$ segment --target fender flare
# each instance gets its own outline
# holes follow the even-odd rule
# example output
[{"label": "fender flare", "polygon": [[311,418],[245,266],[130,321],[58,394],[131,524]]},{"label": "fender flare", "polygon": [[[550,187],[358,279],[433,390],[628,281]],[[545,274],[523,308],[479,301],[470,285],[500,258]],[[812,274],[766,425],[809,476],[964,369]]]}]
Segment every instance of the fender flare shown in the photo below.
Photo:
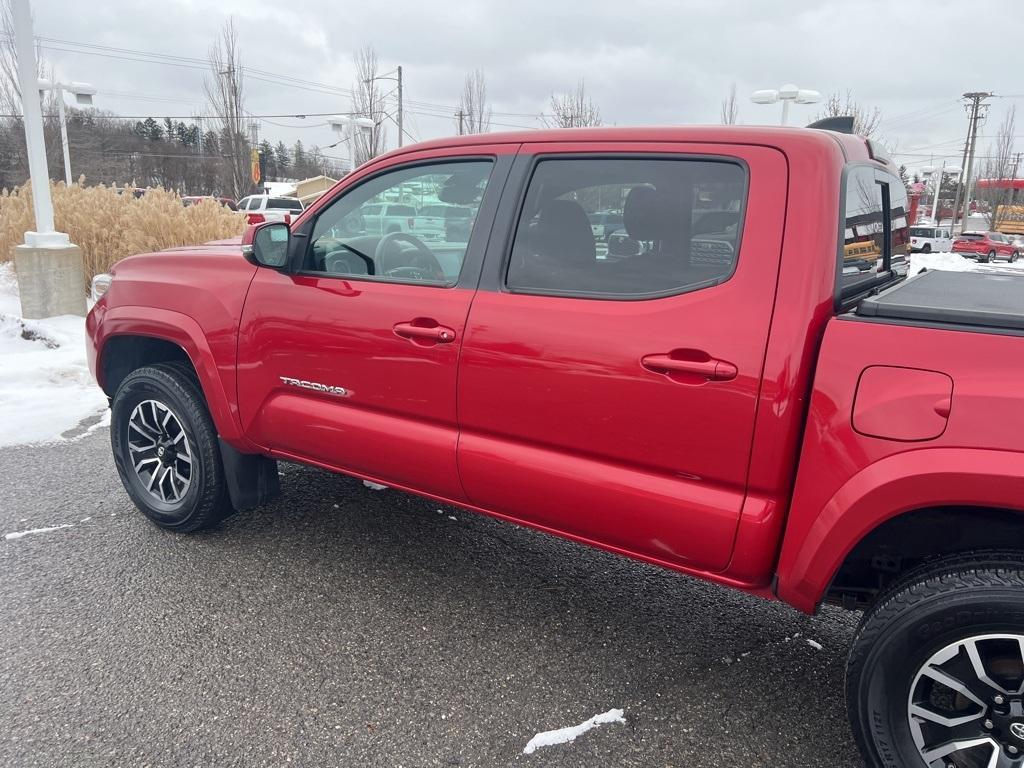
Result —
[{"label": "fender flare", "polygon": [[883,523],[903,513],[936,506],[977,506],[1012,509],[1024,512],[1024,454],[1018,452],[962,448],[933,448],[910,451],[890,456],[873,463],[850,478],[829,500],[809,525],[798,543],[784,543],[777,579],[777,593],[779,598],[806,612],[814,612],[846,557],[862,539]]},{"label": "fender flare", "polygon": [[175,344],[185,351],[196,372],[214,424],[221,439],[245,453],[257,450],[244,437],[234,400],[226,389],[225,376],[229,379],[226,387],[235,390],[235,360],[228,371],[220,370],[201,326],[190,316],[175,311],[151,307],[130,305],[111,308],[104,313],[95,342],[96,352],[96,373],[99,381],[103,367],[103,356],[107,341],[116,336],[142,336],[161,339]]}]

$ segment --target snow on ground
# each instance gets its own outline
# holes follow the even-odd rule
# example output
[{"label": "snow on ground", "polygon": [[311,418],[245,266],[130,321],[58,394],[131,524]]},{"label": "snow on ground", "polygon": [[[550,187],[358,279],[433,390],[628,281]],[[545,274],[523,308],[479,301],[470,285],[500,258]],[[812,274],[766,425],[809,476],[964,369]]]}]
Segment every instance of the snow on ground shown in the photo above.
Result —
[{"label": "snow on ground", "polygon": [[1002,261],[991,262],[986,264],[979,264],[976,260],[963,257],[957,254],[946,252],[936,252],[934,253],[912,253],[911,258],[909,276],[913,276],[919,273],[922,269],[950,271],[978,271],[982,272],[1005,271],[1019,271],[1024,273],[1024,259],[1013,263]]},{"label": "snow on ground", "polygon": [[105,419],[106,399],[89,372],[85,352],[84,318],[74,316],[64,316],[39,320],[21,319],[16,279],[11,262],[0,266],[0,446],[53,441],[86,421],[98,425]]},{"label": "snow on ground", "polygon": [[572,742],[579,736],[600,725],[614,723],[625,723],[624,713],[622,709],[612,709],[604,713],[599,714],[580,724],[555,730],[538,733],[531,739],[523,750],[523,754],[532,754],[537,748]]},{"label": "snow on ground", "polygon": [[13,540],[22,538],[29,535],[47,533],[63,529],[75,527],[73,524],[62,524],[60,525],[31,529],[15,532],[8,533],[4,535],[4,540]]}]

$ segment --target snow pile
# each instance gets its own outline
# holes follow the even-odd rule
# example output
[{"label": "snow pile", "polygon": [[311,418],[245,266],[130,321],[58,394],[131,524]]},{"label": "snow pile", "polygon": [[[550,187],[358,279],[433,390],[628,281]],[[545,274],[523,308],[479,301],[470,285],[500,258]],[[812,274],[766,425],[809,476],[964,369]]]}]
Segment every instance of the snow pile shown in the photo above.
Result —
[{"label": "snow pile", "polygon": [[581,724],[536,734],[528,743],[522,753],[531,755],[537,748],[572,742],[579,736],[600,725],[614,723],[625,723],[624,713],[622,709],[612,709],[604,713],[596,715]]},{"label": "snow pile", "polygon": [[978,271],[979,264],[975,261],[950,252],[938,252],[936,253],[913,253],[911,257],[909,276],[917,275],[922,269],[952,271]]},{"label": "snow pile", "polygon": [[0,446],[53,441],[89,418],[98,421],[107,407],[106,398],[91,376],[86,362],[84,319],[76,316],[64,316],[39,320],[21,319],[16,279],[12,264],[3,262],[0,266],[0,399]]}]

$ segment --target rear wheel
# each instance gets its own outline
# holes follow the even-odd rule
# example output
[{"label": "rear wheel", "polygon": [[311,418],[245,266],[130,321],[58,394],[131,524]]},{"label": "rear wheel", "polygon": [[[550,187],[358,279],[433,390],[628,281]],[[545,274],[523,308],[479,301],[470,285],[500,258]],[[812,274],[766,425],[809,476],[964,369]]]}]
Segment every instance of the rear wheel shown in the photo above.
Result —
[{"label": "rear wheel", "polygon": [[868,764],[877,768],[1020,768],[1024,765],[1024,557],[1019,553],[975,553],[939,561],[908,575],[866,614],[852,646],[847,671],[847,696],[853,732]]},{"label": "rear wheel", "polygon": [[985,263],[992,262],[996,257],[996,253],[993,249],[993,251],[989,251],[985,258],[981,260]]},{"label": "rear wheel", "polygon": [[1012,263],[1016,262],[1019,256],[1019,252],[1015,251],[1011,254],[1009,261],[1011,263]]},{"label": "rear wheel", "polygon": [[194,373],[184,363],[165,363],[138,369],[125,378],[112,400],[111,439],[115,463],[123,485],[134,503],[151,521],[164,528],[179,532],[192,532],[212,525],[231,513],[216,433]]}]

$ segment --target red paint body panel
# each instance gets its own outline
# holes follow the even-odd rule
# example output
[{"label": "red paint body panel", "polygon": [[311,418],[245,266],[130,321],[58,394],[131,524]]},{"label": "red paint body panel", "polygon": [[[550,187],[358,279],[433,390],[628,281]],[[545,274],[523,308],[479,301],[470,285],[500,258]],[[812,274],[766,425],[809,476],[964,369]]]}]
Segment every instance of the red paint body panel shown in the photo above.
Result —
[{"label": "red paint body panel", "polygon": [[[883,522],[903,512],[935,506],[966,505],[988,506],[1024,511],[1024,409],[1017,394],[1024,390],[1024,364],[1020,362],[1020,337],[906,326],[834,318],[829,322],[820,353],[799,468],[778,571],[778,596],[803,610],[813,610],[845,556],[864,535]],[[948,423],[942,435],[925,443],[910,443],[864,436],[854,429],[851,417],[854,397],[862,371],[872,365],[934,369],[952,378],[953,391]]]},{"label": "red paint body panel", "polygon": [[[635,301],[560,298],[488,291],[478,293],[472,308],[460,366],[459,405],[461,430],[458,467],[471,502],[563,531],[683,565],[721,571],[728,564],[744,498],[755,409],[772,310],[785,213],[787,177],[785,158],[779,151],[758,147],[621,143],[614,151],[732,156],[750,167],[750,187],[745,225],[735,274],[721,285],[666,298]],[[657,373],[640,365],[643,358],[682,349],[698,350],[737,366],[738,376],[725,382]],[[522,153],[536,154],[610,151],[609,145],[571,144],[524,145]]]},{"label": "red paint body panel", "polygon": [[[750,170],[750,190],[736,273],[715,287],[651,301],[604,301],[519,295],[465,281],[453,289],[280,273],[245,262],[238,241],[130,258],[117,265],[112,286],[87,319],[90,363],[101,378],[106,341],[124,333],[162,338],[181,346],[195,365],[219,433],[240,450],[298,460],[383,483],[765,596],[774,594],[802,610],[814,611],[846,554],[876,526],[903,512],[936,505],[981,505],[1024,511],[1024,373],[1018,337],[834,317],[841,177],[845,163],[870,161],[864,140],[809,130],[753,127],[691,127],[543,131],[443,139],[392,152],[361,167],[301,214],[299,228],[353,185],[394,164],[445,157],[585,152],[719,155],[741,159]],[[723,361],[721,380],[703,382],[650,369],[640,361],[683,348]],[[454,338],[432,339],[395,333],[428,320],[452,331]],[[504,252],[494,237],[482,256],[484,273]],[[301,386],[305,381],[337,388],[327,392]],[[510,182],[502,194],[516,198],[520,187]]]}]

